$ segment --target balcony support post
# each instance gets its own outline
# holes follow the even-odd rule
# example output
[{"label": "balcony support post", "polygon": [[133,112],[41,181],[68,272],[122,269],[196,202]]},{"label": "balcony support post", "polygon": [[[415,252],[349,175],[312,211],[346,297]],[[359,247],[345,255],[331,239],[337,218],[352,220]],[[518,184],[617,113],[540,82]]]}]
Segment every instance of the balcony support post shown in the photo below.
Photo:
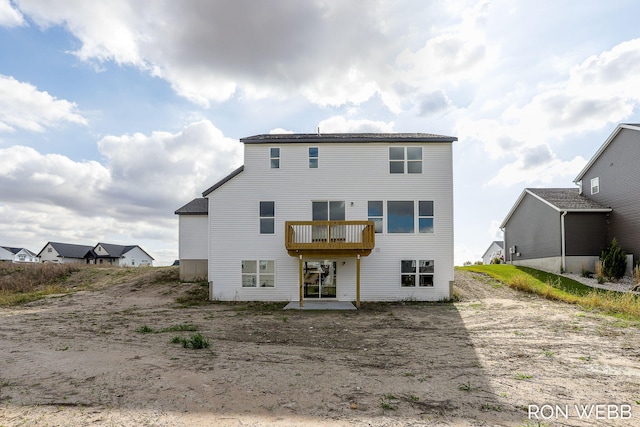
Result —
[{"label": "balcony support post", "polygon": [[302,308],[303,306],[303,288],[304,284],[303,273],[303,255],[299,255],[299,307]]},{"label": "balcony support post", "polygon": [[359,309],[360,307],[360,274],[361,258],[359,253],[356,258],[356,308]]}]

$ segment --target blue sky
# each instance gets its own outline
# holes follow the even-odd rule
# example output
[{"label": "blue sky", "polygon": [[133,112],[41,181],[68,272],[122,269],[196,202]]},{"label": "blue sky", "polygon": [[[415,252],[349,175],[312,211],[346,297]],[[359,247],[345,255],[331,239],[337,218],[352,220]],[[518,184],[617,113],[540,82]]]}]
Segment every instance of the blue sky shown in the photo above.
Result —
[{"label": "blue sky", "polygon": [[638,1],[519,1],[317,0],[301,1],[163,0],[0,0],[0,245],[26,247],[37,252],[48,242],[141,244],[162,266],[178,258],[176,210],[242,163],[241,137],[270,132],[383,132],[423,132],[457,136],[460,140],[454,144],[455,264],[478,260],[493,240],[502,239],[498,226],[525,187],[573,187],[572,180],[620,122],[640,122],[640,30],[635,19],[640,13]]}]

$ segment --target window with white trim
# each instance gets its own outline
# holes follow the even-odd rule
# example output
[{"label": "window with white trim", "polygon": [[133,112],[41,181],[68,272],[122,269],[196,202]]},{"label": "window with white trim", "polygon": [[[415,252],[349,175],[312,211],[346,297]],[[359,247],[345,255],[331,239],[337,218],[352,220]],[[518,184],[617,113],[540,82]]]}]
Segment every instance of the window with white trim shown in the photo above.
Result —
[{"label": "window with white trim", "polygon": [[260,234],[275,234],[275,202],[271,201],[260,201],[259,207],[260,223]]},{"label": "window with white trim", "polygon": [[401,260],[401,287],[433,287],[434,285],[433,281],[434,271],[434,260]]},{"label": "window with white trim", "polygon": [[383,201],[368,201],[368,220],[374,222],[375,226],[375,233],[383,233]]},{"label": "window with white trim", "polygon": [[419,233],[434,233],[434,205],[433,201],[418,201],[418,223]]},{"label": "window with white trim", "polygon": [[422,174],[422,147],[389,147],[389,172],[392,174]]},{"label": "window with white trim", "polygon": [[319,164],[319,151],[318,147],[309,147],[308,151],[309,153],[309,168],[318,168]]},{"label": "window with white trim", "polygon": [[270,147],[270,168],[275,169],[279,169],[280,167],[280,148],[276,147],[272,147],[271,149]]},{"label": "window with white trim", "polygon": [[242,287],[251,287],[255,288],[259,287],[264,288],[275,288],[275,260],[243,260],[241,268],[242,283]]},{"label": "window with white trim", "polygon": [[591,179],[591,195],[599,193],[599,177],[596,177]]}]

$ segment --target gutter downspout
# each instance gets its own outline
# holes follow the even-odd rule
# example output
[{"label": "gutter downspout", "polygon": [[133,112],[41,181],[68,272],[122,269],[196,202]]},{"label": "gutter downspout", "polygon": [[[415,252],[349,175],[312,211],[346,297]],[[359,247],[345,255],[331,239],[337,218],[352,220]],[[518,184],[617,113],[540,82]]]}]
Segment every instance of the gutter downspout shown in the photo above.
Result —
[{"label": "gutter downspout", "polygon": [[568,211],[563,211],[561,215],[561,272],[567,271],[566,270],[566,248],[565,227],[565,217],[568,213]]}]

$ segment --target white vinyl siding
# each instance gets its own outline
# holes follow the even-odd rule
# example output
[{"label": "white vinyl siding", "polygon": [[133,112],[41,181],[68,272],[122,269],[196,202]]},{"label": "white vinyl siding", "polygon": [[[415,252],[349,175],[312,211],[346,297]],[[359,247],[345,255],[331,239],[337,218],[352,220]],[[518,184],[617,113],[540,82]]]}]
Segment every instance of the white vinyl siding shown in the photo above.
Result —
[{"label": "white vinyl siding", "polygon": [[[345,201],[345,220],[368,220],[368,201],[383,201],[385,208],[387,201],[413,201],[416,211],[419,201],[433,201],[438,213],[433,218],[434,233],[390,234],[376,234],[375,248],[371,254],[361,259],[361,297],[363,301],[405,299],[409,298],[435,300],[449,297],[449,282],[453,280],[453,196],[451,143],[422,143],[422,174],[389,175],[389,143],[334,143],[321,145],[322,165],[320,169],[309,169],[309,148],[319,144],[292,143],[281,146],[280,155],[288,164],[279,174],[269,173],[270,165],[265,160],[270,148],[267,144],[244,144],[244,171],[209,195],[212,201],[209,220],[210,232],[209,278],[212,298],[224,300],[259,300],[290,301],[298,299],[298,258],[289,256],[284,245],[283,233],[285,221],[312,220],[312,201]],[[239,267],[242,260],[275,260],[278,271],[275,288],[266,293],[256,288],[242,288]],[[437,267],[433,288],[401,288],[397,287],[400,260],[415,260],[432,259]],[[337,259],[337,300],[355,301],[355,257]],[[257,202],[275,200],[278,213],[275,219],[276,235],[256,235],[255,228]],[[419,219],[416,215],[416,230]]]}]

